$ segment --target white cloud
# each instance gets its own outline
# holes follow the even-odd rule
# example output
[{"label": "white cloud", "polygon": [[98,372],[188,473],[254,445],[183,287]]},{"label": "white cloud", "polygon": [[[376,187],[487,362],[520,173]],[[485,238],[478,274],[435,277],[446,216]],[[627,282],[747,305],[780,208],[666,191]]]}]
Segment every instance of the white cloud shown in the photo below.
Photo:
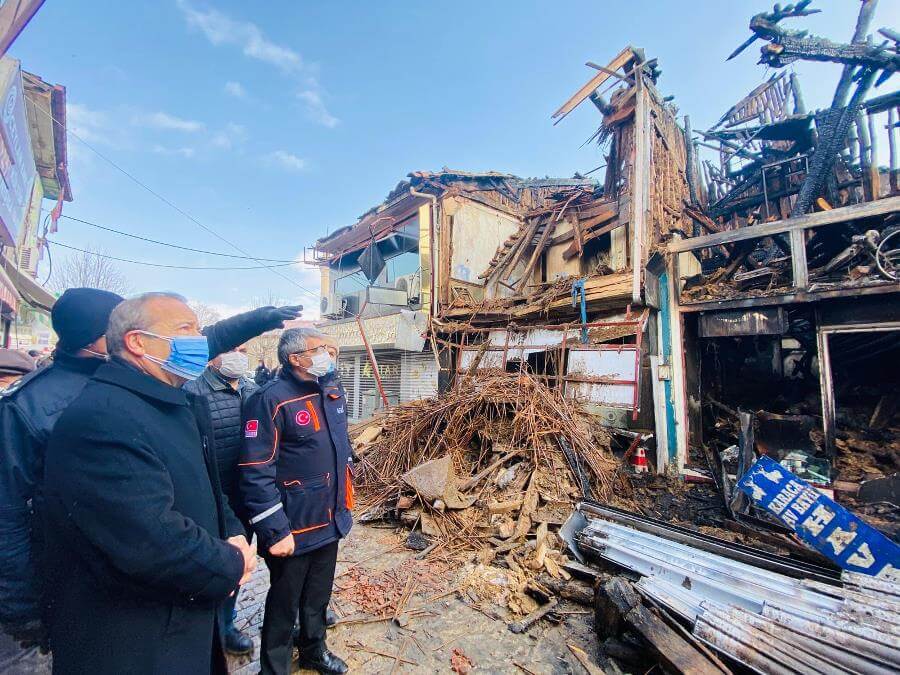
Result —
[{"label": "white cloud", "polygon": [[196,149],[189,147],[168,147],[157,144],[150,149],[156,154],[171,156],[179,156],[186,159],[193,158],[196,154]]},{"label": "white cloud", "polygon": [[290,171],[303,171],[307,166],[307,162],[293,153],[280,149],[267,154],[264,158],[268,164]]},{"label": "white cloud", "polygon": [[105,112],[92,109],[82,103],[68,102],[66,106],[66,121],[68,129],[76,134],[86,141],[91,143],[104,142],[108,141],[108,135],[109,117]]},{"label": "white cloud", "polygon": [[271,64],[286,72],[300,71],[303,67],[303,60],[299,53],[289,47],[279,45],[267,39],[259,27],[250,22],[237,21],[215,9],[198,9],[186,0],[178,0],[178,6],[184,14],[189,25],[200,30],[210,43],[217,45],[231,45],[239,47],[245,56]]},{"label": "white cloud", "polygon": [[245,127],[236,123],[230,122],[225,125],[224,130],[218,132],[213,135],[211,139],[211,143],[214,147],[222,149],[229,150],[245,141],[248,135]]},{"label": "white cloud", "polygon": [[169,130],[190,133],[194,133],[202,131],[205,127],[202,122],[180,118],[165,112],[142,113],[135,115],[132,120],[134,125],[164,130]]},{"label": "white cloud", "polygon": [[234,81],[227,81],[224,86],[224,92],[236,98],[247,98],[247,91],[240,82]]},{"label": "white cloud", "polygon": [[312,120],[328,128],[333,128],[338,125],[339,120],[328,111],[323,101],[319,91],[311,89],[298,92],[297,97],[306,104],[307,112]]},{"label": "white cloud", "polygon": [[[215,9],[197,7],[189,0],[176,0],[189,26],[199,30],[212,45],[229,45],[239,48],[246,57],[274,66],[284,73],[293,76],[303,83],[304,89],[297,96],[304,103],[310,119],[326,128],[334,128],[340,120],[329,112],[324,103],[316,64],[305,62],[300,53],[290,47],[277,44],[268,39],[260,28],[252,22],[237,20]],[[240,99],[246,97],[247,92],[239,82],[230,81],[225,84],[225,92]]]}]

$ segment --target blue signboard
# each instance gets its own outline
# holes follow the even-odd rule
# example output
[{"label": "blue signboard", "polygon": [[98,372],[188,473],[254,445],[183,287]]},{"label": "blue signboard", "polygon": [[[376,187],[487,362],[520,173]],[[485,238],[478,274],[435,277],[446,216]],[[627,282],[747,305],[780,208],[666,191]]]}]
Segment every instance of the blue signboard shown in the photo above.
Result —
[{"label": "blue signboard", "polygon": [[832,560],[843,569],[874,576],[892,573],[900,568],[900,546],[770,458],[762,455],[737,483],[738,487],[747,494],[759,505],[774,514],[789,527],[808,545]]},{"label": "blue signboard", "polygon": [[21,72],[18,61],[4,57],[0,62],[0,240],[7,245],[16,245],[16,238],[29,206],[36,172],[29,129],[26,115]]}]

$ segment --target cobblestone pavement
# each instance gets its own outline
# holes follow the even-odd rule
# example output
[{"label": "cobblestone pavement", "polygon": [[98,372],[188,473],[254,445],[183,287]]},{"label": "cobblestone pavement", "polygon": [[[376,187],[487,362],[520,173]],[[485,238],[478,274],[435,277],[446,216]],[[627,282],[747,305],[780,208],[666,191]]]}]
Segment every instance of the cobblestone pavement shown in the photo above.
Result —
[{"label": "cobblestone pavement", "polygon": [[[368,619],[364,622],[340,623],[328,632],[329,648],[348,662],[352,673],[450,673],[453,649],[461,650],[479,673],[531,673],[542,675],[586,672],[575,661],[565,643],[574,642],[596,658],[596,641],[592,618],[582,606],[563,604],[566,620],[557,626],[543,621],[522,635],[510,632],[505,619],[490,617],[488,613],[500,614],[502,610],[479,611],[457,594],[451,593],[426,605],[430,614],[417,615],[402,628],[389,620]],[[357,524],[339,551],[336,584],[345,586],[350,577],[340,574],[352,567],[361,567],[374,574],[398,566],[415,554],[401,546],[406,534],[389,529]],[[239,596],[236,625],[250,635],[254,642],[253,657],[229,657],[230,672],[242,675],[259,672],[259,634],[263,618],[265,596],[268,589],[268,572],[261,558],[256,572]],[[448,573],[444,586],[451,592],[459,581],[455,573]],[[334,607],[340,616],[359,615],[343,604]]]}]

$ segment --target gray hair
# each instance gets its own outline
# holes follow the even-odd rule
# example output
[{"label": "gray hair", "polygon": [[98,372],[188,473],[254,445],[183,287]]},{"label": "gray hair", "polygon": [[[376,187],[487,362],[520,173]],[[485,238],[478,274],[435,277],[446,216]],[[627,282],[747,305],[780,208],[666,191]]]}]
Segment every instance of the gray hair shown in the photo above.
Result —
[{"label": "gray hair", "polygon": [[148,292],[126,300],[122,302],[114,308],[110,316],[106,333],[107,353],[114,355],[119,355],[126,351],[124,338],[128,332],[136,330],[147,330],[153,323],[153,319],[147,310],[147,305],[153,300],[163,298],[174,299],[187,304],[187,299],[177,293],[169,292]]},{"label": "gray hair", "polygon": [[283,331],[279,340],[278,349],[278,358],[281,365],[286,368],[290,369],[291,365],[289,361],[289,356],[307,350],[308,338],[316,338],[325,341],[330,340],[329,336],[314,328],[291,328]]}]

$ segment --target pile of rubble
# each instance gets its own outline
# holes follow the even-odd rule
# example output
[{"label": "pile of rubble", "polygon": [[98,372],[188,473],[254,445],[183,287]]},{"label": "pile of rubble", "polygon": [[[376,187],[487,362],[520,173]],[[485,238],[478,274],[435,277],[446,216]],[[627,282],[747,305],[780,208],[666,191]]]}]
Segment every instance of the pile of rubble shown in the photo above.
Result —
[{"label": "pile of rubble", "polygon": [[[498,373],[466,381],[439,398],[422,400],[394,407],[376,422],[358,430],[355,442],[362,521],[393,517],[412,529],[407,546],[445,557],[463,553],[471,562],[467,587],[472,596],[498,601],[518,615],[535,609],[536,604],[525,592],[540,573],[555,579],[569,579],[562,542],[553,530],[566,520],[573,506],[585,494],[606,501],[629,487],[610,451],[610,434],[573,401],[529,374]],[[494,560],[502,560],[503,570],[489,567]]]}]

